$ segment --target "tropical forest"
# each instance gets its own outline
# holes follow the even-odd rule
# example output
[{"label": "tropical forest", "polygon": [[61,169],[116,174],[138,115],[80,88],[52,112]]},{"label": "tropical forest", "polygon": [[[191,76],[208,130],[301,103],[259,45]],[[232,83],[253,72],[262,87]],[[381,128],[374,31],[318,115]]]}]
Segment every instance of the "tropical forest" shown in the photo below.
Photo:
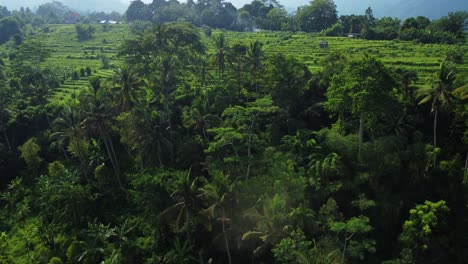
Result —
[{"label": "tropical forest", "polygon": [[37,5],[12,8],[0,1],[0,264],[268,264],[409,264],[468,263],[468,6],[439,17],[416,16],[412,17],[375,16],[371,5],[357,14],[342,14],[333,0],[303,1],[292,10],[285,7],[294,1],[258,0],[249,1],[202,0],[126,0],[126,11],[94,10],[91,1],[86,12],[67,5],[70,1],[45,1]]}]

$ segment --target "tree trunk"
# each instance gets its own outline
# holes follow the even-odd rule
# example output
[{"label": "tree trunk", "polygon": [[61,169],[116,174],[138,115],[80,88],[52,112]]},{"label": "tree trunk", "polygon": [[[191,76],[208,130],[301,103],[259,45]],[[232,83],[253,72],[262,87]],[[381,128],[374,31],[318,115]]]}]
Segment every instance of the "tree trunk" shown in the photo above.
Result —
[{"label": "tree trunk", "polygon": [[229,264],[232,264],[230,250],[228,241],[226,233],[225,224],[225,212],[223,207],[222,209],[222,229],[224,237],[226,250],[227,251],[228,261]]},{"label": "tree trunk", "polygon": [[468,151],[467,153],[465,163],[464,174],[464,178],[463,183],[465,183],[465,185],[468,181]]},{"label": "tree trunk", "polygon": [[354,233],[352,234],[351,235],[347,237],[345,233],[344,245],[342,255],[342,263],[344,264],[345,262],[345,254],[347,246],[347,241],[349,241],[354,235]]},{"label": "tree trunk", "polygon": [[[111,141],[110,139],[111,138],[106,135],[104,135],[103,130],[100,126],[99,129],[99,131],[102,139],[106,148],[108,155],[109,158],[113,167],[115,175],[116,178],[120,188],[123,190],[125,190],[121,182],[119,172],[118,165],[115,163],[117,162],[113,155],[115,155],[115,151],[113,149],[112,142],[107,143],[107,139],[109,139],[109,141]],[[112,151],[111,149],[112,147]]]},{"label": "tree trunk", "polygon": [[105,135],[107,136],[107,140],[108,140],[111,152],[114,159],[114,163],[116,166],[117,171],[120,173],[120,167],[119,162],[118,162],[116,153],[111,139],[109,135],[110,134]]},{"label": "tree trunk", "polygon": [[257,75],[255,69],[254,71],[254,76],[255,88],[256,94],[258,94],[258,90]]},{"label": "tree trunk", "polygon": [[247,166],[246,179],[250,178],[249,177],[251,164],[251,145],[252,131],[251,131],[253,128],[255,120],[255,116],[252,116],[252,121],[248,131],[248,162]]},{"label": "tree trunk", "polygon": [[434,136],[433,134],[434,140],[433,145],[434,151],[433,156],[433,163],[435,168],[436,166],[436,154],[437,140],[437,124],[438,112],[438,108],[435,109],[434,121],[434,125],[433,130]]},{"label": "tree trunk", "polygon": [[[137,158],[140,168],[141,171],[145,171],[143,170],[145,169],[144,164],[142,152],[140,147],[139,146],[137,151],[138,153],[138,158]],[[130,112],[131,114],[131,118],[133,129],[135,133],[136,136],[137,134],[137,129],[135,119],[134,109],[132,108]]]},{"label": "tree trunk", "polygon": [[359,142],[358,157],[358,161],[361,161],[361,156],[363,140],[363,116],[361,115],[359,122]]},{"label": "tree trunk", "polygon": [[78,157],[80,161],[81,169],[83,170],[81,175],[83,175],[83,177],[80,176],[82,182],[88,182],[87,174],[87,170],[84,163],[83,153],[81,149],[81,144],[78,132],[75,127],[74,129],[73,127],[73,131],[75,139],[77,145]]},{"label": "tree trunk", "polygon": [[65,149],[62,145],[60,145],[60,149],[61,149],[67,162],[69,161],[69,158],[67,153]]},{"label": "tree trunk", "polygon": [[45,106],[44,107],[44,111],[46,119],[47,122],[50,128],[52,128],[52,124],[49,118],[47,110]]},{"label": "tree trunk", "polygon": [[12,148],[8,135],[5,129],[3,132],[5,140],[10,151],[11,152],[13,151]]},{"label": "tree trunk", "polygon": [[[160,142],[160,138],[158,138],[157,143],[158,147],[157,151],[158,159],[160,167],[164,166],[163,165],[161,157],[161,147],[162,147]],[[161,133],[159,133],[159,137],[161,137]]]},{"label": "tree trunk", "polygon": [[345,253],[347,245],[347,241],[348,241],[346,237],[345,238],[342,254],[342,263],[344,264],[345,262]]}]

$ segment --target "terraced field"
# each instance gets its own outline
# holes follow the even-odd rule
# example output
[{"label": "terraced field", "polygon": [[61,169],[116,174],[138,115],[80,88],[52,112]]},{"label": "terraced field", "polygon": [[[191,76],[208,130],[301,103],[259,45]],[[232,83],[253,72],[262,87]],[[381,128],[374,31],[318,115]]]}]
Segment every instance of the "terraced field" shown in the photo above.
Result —
[{"label": "terraced field", "polygon": [[[428,45],[402,41],[371,41],[359,39],[328,37],[318,37],[310,34],[302,33],[295,34],[276,32],[263,32],[255,33],[229,32],[225,32],[228,45],[239,43],[247,44],[251,41],[258,40],[264,43],[264,51],[268,55],[280,52],[300,58],[309,68],[313,72],[320,70],[320,60],[332,51],[340,51],[352,56],[361,55],[365,52],[378,57],[386,64],[392,67],[399,67],[416,70],[419,76],[418,85],[422,87],[431,85],[431,77],[448,50],[456,48],[463,51],[465,55],[465,64],[457,66],[462,76],[468,76],[468,45],[453,46],[443,45]],[[112,70],[104,69],[100,58],[103,54],[107,59],[110,66],[120,64],[117,54],[119,44],[122,40],[132,37],[128,25],[123,24],[119,25],[112,25],[110,31],[105,32],[102,26],[96,25],[95,39],[82,42],[77,42],[75,30],[73,25],[49,25],[49,33],[44,33],[47,44],[52,50],[52,56],[44,62],[44,66],[64,67],[71,71],[75,71],[83,68],[90,67],[94,75],[100,75],[107,78],[113,74]],[[88,88],[88,77],[81,77],[80,80],[67,80],[61,87],[54,90],[51,100],[65,100],[81,90]],[[213,42],[202,33],[203,41],[213,51]],[[318,44],[322,39],[329,42],[329,49],[321,49]]]},{"label": "terraced field", "polygon": [[[129,37],[130,33],[128,29],[128,25],[112,25],[109,31],[104,31],[102,26],[98,25],[95,26],[96,30],[95,36],[92,40],[80,42],[77,41],[75,30],[73,25],[49,25],[49,33],[44,33],[47,44],[52,50],[52,55],[43,64],[44,67],[61,67],[66,68],[68,72],[78,71],[82,68],[90,67],[92,71],[92,75],[96,75],[104,77],[110,77],[114,74],[112,69],[103,69],[103,64],[101,58],[104,55],[110,67],[120,63],[117,57],[118,46],[122,40]],[[88,76],[82,77],[77,80],[68,79],[58,88],[51,93],[50,101],[63,101],[71,98],[84,89],[88,89],[89,83]]]},{"label": "terraced field", "polygon": [[[312,72],[318,71],[321,68],[319,64],[321,59],[332,51],[340,51],[352,56],[355,55],[361,55],[365,52],[378,57],[387,65],[394,67],[398,67],[414,70],[418,72],[419,80],[418,86],[426,86],[430,85],[430,81],[433,74],[449,49],[459,49],[464,51],[465,57],[465,65],[459,65],[459,72],[465,76],[468,74],[468,45],[463,45],[456,46],[428,44],[417,44],[412,42],[402,41],[372,41],[360,39],[340,37],[317,37],[310,34],[301,33],[297,34],[279,33],[245,33],[227,32],[226,37],[230,43],[244,43],[256,40],[262,41],[265,45],[265,53],[271,54],[280,52],[298,57],[307,65]],[[329,43],[328,49],[323,49],[319,47],[319,42],[323,40]]]}]

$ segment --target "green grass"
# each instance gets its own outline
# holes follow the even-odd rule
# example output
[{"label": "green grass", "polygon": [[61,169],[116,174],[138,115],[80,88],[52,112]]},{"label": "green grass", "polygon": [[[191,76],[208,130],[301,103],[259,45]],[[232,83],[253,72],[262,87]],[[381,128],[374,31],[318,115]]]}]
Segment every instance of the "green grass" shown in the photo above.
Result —
[{"label": "green grass", "polygon": [[[92,71],[92,75],[96,75],[104,77],[111,77],[113,74],[113,70],[106,69],[102,69],[102,63],[100,57],[103,53],[107,57],[110,65],[118,65],[120,62],[117,56],[118,47],[122,40],[129,38],[131,33],[128,29],[128,25],[113,25],[110,31],[104,32],[102,27],[98,25],[95,26],[96,30],[95,37],[91,40],[80,42],[77,41],[74,25],[49,25],[49,32],[41,34],[37,37],[44,37],[47,44],[52,50],[51,56],[43,63],[42,67],[62,67],[66,69],[70,72],[77,71],[81,68],[91,67]],[[70,99],[84,89],[88,89],[89,82],[88,77],[83,77],[78,80],[74,81],[70,79],[66,80],[60,87],[55,89],[51,94],[50,101],[61,101]]]},{"label": "green grass", "polygon": [[[387,66],[415,70],[419,77],[418,86],[425,87],[431,85],[431,77],[444,57],[446,53],[451,47],[447,45],[430,44],[420,44],[404,41],[371,41],[360,39],[352,39],[344,37],[317,37],[311,34],[301,33],[294,34],[281,32],[270,32],[250,33],[225,31],[225,35],[228,45],[239,43],[246,44],[256,40],[264,42],[264,51],[267,56],[277,53],[282,53],[296,57],[303,61],[313,73],[320,70],[320,60],[332,51],[340,51],[351,56],[367,53],[377,57],[383,61]],[[102,69],[102,64],[99,55],[104,53],[112,66],[121,63],[117,57],[118,47],[122,40],[132,37],[128,25],[122,24],[120,25],[112,25],[111,31],[103,32],[103,27],[96,25],[95,39],[81,42],[77,41],[74,25],[49,25],[50,32],[41,34],[37,37],[43,37],[52,51],[52,55],[44,62],[42,66],[64,67],[70,71],[78,70],[82,68],[90,67],[94,75],[106,77],[111,77],[114,71]],[[66,100],[76,93],[88,87],[88,80],[86,76],[78,81],[67,80],[61,87],[54,90],[50,100]],[[214,49],[212,40],[204,36],[200,29],[203,42],[208,46],[208,52],[212,53]],[[468,63],[458,66],[459,72],[464,76],[468,75]],[[322,39],[329,42],[329,49],[321,49],[318,44]],[[465,62],[468,62],[468,45],[457,47],[465,51]],[[216,30],[213,34],[220,33]]]},{"label": "green grass", "polygon": [[[428,86],[431,82],[431,78],[450,47],[449,45],[430,44],[418,44],[406,41],[372,41],[360,39],[354,39],[343,37],[317,37],[310,34],[303,33],[295,34],[266,32],[256,33],[248,33],[226,32],[225,35],[229,43],[246,43],[256,40],[263,42],[266,54],[281,53],[292,55],[302,60],[309,68],[313,72],[320,70],[320,60],[328,54],[334,51],[340,51],[351,56],[366,53],[370,54],[379,58],[388,66],[397,68],[399,67],[416,71],[419,77],[418,86]],[[468,63],[459,66],[459,70],[462,75],[468,74]],[[329,49],[321,49],[318,44],[322,40],[328,41],[329,45]],[[465,61],[468,62],[468,46],[458,46],[465,51]]]}]

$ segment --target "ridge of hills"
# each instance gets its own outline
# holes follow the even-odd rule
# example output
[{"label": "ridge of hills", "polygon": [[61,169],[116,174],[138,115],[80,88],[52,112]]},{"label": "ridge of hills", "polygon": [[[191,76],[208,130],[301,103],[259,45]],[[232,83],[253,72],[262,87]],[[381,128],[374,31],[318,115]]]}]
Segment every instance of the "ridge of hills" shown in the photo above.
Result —
[{"label": "ridge of hills", "polygon": [[[369,5],[373,10],[376,17],[383,17],[385,16],[398,17],[402,19],[413,16],[425,16],[431,19],[437,19],[453,11],[468,11],[468,1],[464,0],[389,0],[385,1],[379,0],[335,0],[336,5],[340,15],[355,14],[363,14]],[[130,3],[130,0],[63,0],[61,2],[75,10],[84,12],[101,11],[113,11],[124,12]],[[18,9],[22,6],[34,9],[43,3],[50,2],[49,0],[30,0],[26,1],[6,0],[1,0],[0,5],[3,5],[12,10]],[[280,0],[280,3],[286,7],[290,12],[294,12],[300,6],[308,4],[311,1],[305,0]],[[251,0],[231,0],[232,3],[239,8],[245,4],[251,2]],[[146,0],[143,2],[151,2],[150,0]]]}]

